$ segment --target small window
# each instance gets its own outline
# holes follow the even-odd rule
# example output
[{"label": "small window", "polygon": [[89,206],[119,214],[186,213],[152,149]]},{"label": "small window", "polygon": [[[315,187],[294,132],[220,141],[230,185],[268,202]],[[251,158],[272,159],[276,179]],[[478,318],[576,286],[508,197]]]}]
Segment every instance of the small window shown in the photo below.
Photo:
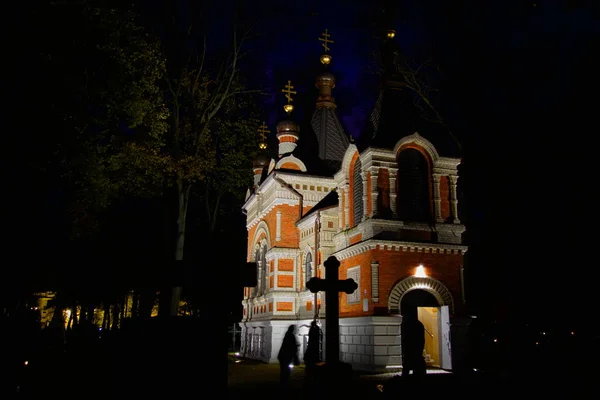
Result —
[{"label": "small window", "polygon": [[355,304],[360,302],[360,266],[356,266],[348,269],[347,272],[347,278],[351,278],[357,283],[358,287],[352,294],[347,294],[347,304]]}]

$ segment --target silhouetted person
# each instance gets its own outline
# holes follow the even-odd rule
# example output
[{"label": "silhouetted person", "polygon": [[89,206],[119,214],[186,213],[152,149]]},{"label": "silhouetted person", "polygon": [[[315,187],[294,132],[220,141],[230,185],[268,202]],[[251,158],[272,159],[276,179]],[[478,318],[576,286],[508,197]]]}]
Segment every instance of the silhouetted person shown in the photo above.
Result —
[{"label": "silhouetted person", "polygon": [[402,369],[402,375],[405,376],[409,374],[412,369],[414,376],[422,376],[426,374],[426,367],[425,360],[423,356],[423,352],[425,343],[425,330],[423,325],[414,313],[406,313],[403,317],[401,325],[402,358],[403,362]]},{"label": "silhouetted person", "polygon": [[295,329],[295,325],[290,325],[286,332],[278,355],[278,359],[280,367],[280,382],[284,387],[288,384],[290,376],[290,364],[299,365],[298,350],[299,345],[294,334]]},{"label": "silhouetted person", "polygon": [[320,353],[319,349],[320,337],[320,329],[317,324],[316,320],[312,320],[308,335],[308,342],[306,351],[304,355],[305,371],[306,376],[307,380],[311,383],[315,380],[315,373],[316,363],[320,361]]}]

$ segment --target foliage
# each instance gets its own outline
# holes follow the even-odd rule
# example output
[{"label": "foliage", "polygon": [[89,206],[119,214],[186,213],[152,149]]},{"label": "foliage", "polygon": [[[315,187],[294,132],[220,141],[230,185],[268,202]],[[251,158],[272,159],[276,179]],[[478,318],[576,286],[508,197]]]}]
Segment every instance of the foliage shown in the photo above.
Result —
[{"label": "foliage", "polygon": [[[59,183],[68,201],[68,215],[72,222],[74,239],[89,234],[97,227],[98,213],[114,201],[122,188],[137,183],[140,188],[156,182],[156,176],[142,175],[133,179],[133,174],[115,174],[122,153],[139,155],[138,148],[131,145],[132,141],[142,141],[147,152],[159,158],[157,150],[167,129],[168,110],[163,99],[160,83],[165,71],[165,63],[159,50],[159,43],[137,24],[135,14],[127,10],[103,8],[92,3],[52,5],[40,10],[42,25],[38,28],[44,31],[40,44],[40,95],[47,103],[46,128],[57,136],[47,141],[53,150],[50,162],[55,173],[60,175]],[[155,159],[156,163],[165,163]]]}]

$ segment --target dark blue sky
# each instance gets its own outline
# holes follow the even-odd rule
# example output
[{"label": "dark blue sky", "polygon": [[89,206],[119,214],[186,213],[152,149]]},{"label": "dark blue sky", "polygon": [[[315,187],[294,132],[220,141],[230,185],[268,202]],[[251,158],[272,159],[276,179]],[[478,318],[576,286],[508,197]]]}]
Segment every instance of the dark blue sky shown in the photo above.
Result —
[{"label": "dark blue sky", "polygon": [[[372,74],[375,26],[381,26],[382,10],[394,21],[392,25],[397,31],[396,40],[409,58],[418,62],[430,59],[439,67],[435,77],[442,94],[440,107],[456,130],[468,131],[474,108],[483,107],[491,119],[508,112],[516,125],[522,116],[533,110],[538,113],[551,112],[564,105],[565,97],[573,94],[578,76],[577,70],[591,55],[592,42],[600,33],[598,9],[591,1],[555,0],[538,1],[504,0],[450,2],[441,0],[416,0],[393,2],[395,9],[384,5],[382,1],[351,1],[347,0],[287,1],[263,0],[259,2],[244,2],[244,19],[259,21],[253,32],[261,35],[249,43],[255,51],[248,58],[251,67],[251,84],[265,86],[273,94],[264,100],[264,113],[272,131],[283,114],[281,107],[285,100],[280,91],[289,78],[298,90],[295,115],[299,119],[304,118],[302,103],[309,105],[315,97],[314,80],[322,48],[318,38],[326,27],[335,42],[331,46],[333,61],[331,68],[337,77],[337,85],[334,91],[340,116],[347,131],[355,136],[359,135],[367,113],[375,97],[377,85]],[[218,1],[218,18],[212,18],[218,29],[227,30],[226,20],[236,0]]]}]

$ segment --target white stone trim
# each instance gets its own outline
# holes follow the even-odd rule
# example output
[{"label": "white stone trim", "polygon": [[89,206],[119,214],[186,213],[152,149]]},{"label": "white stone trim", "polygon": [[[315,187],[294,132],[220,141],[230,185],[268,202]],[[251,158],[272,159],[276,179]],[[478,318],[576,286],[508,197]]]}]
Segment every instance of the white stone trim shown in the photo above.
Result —
[{"label": "white stone trim", "polygon": [[[290,156],[283,157],[278,161],[275,167],[275,169],[280,169],[283,164],[288,163],[292,163],[298,166],[302,172],[306,172],[308,170],[307,169],[304,163],[299,159],[292,155],[288,155]],[[289,146],[287,147],[291,147],[288,151],[284,151],[284,153],[286,153],[293,150],[296,146],[294,143],[293,147]],[[287,143],[292,143],[290,142],[284,142]]]},{"label": "white stone trim", "polygon": [[361,293],[360,270],[361,268],[359,264],[358,266],[349,267],[346,272],[347,278],[351,278],[357,283],[358,287],[352,294],[346,294],[346,304],[356,304],[360,303],[361,297]]},{"label": "white stone trim", "polygon": [[349,168],[355,154],[357,154],[361,157],[355,144],[349,144],[348,148],[347,148],[343,158],[341,168],[334,176],[339,183],[344,179],[348,179],[350,172]]},{"label": "white stone trim", "polygon": [[451,315],[453,312],[453,299],[451,293],[444,284],[437,280],[429,277],[420,277],[410,276],[397,283],[392,289],[388,298],[388,307],[390,314],[400,314],[400,306],[403,296],[412,290],[419,289],[425,290],[433,295],[441,306],[448,305]]},{"label": "white stone trim", "polygon": [[371,264],[371,300],[374,304],[379,302],[379,262],[372,259]]},{"label": "white stone trim", "polygon": [[407,144],[415,144],[424,149],[428,154],[431,160],[434,165],[436,164],[440,157],[438,153],[433,144],[423,137],[416,132],[414,134],[406,136],[399,140],[394,147],[393,154],[397,155],[401,147]]},{"label": "white stone trim", "polygon": [[467,250],[467,246],[447,244],[410,242],[404,241],[390,241],[369,239],[365,241],[355,244],[345,249],[332,253],[340,260],[345,259],[362,254],[368,251],[377,249],[397,251],[410,252],[439,253],[437,254],[464,254]]},{"label": "white stone trim", "polygon": [[281,224],[282,214],[281,210],[278,210],[276,213],[276,235],[275,239],[276,241],[280,241],[281,239]]},{"label": "white stone trim", "polygon": [[288,259],[295,259],[297,256],[300,250],[296,248],[273,247],[267,251],[267,261],[283,258]]},{"label": "white stone trim", "polygon": [[271,241],[270,233],[268,225],[266,221],[262,220],[258,225],[257,228],[254,233],[254,237],[252,239],[251,243],[253,243],[253,247],[260,244],[257,241],[257,239],[263,231],[264,232],[266,236],[267,245],[269,248]]}]

